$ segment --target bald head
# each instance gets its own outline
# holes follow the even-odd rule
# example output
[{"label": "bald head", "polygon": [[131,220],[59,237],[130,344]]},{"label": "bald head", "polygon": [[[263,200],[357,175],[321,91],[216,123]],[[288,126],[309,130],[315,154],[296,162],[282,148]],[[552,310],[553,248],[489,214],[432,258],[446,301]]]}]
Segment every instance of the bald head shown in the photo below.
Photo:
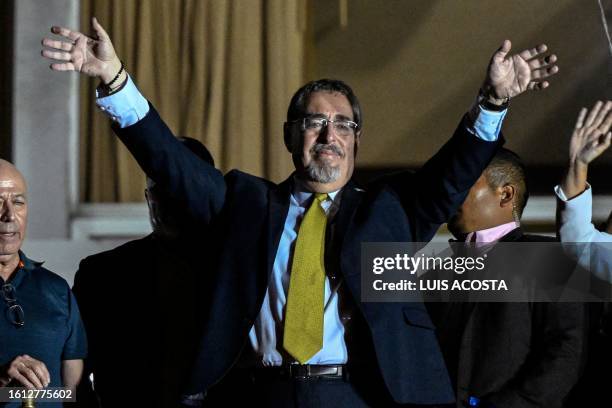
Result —
[{"label": "bald head", "polygon": [[12,163],[5,160],[0,159],[0,263],[6,263],[18,260],[18,252],[22,245],[24,239],[27,222],[27,215],[28,209],[26,195],[26,184],[23,176]]},{"label": "bald head", "polygon": [[23,176],[19,170],[10,162],[4,159],[0,159],[0,183],[8,185],[13,184],[19,185],[23,190],[24,194],[27,188],[25,180]]}]

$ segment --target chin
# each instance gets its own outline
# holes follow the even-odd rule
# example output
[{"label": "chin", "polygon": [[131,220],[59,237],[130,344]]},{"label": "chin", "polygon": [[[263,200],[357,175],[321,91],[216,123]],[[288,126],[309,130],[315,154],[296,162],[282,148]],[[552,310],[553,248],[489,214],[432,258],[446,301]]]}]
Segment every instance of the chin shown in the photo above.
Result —
[{"label": "chin", "polygon": [[15,249],[11,248],[0,248],[0,260],[5,259],[3,260],[11,259],[16,256],[18,256],[18,254],[19,248]]},{"label": "chin", "polygon": [[342,173],[340,168],[327,165],[320,165],[317,163],[311,162],[305,169],[305,174],[309,180],[323,184],[327,184],[334,183],[341,178]]}]

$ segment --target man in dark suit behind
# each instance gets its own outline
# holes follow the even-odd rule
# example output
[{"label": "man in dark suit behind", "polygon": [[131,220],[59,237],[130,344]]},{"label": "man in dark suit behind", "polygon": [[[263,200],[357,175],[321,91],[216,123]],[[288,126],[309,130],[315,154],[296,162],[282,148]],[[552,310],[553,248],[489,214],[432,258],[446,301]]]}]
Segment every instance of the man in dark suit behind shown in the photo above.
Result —
[{"label": "man in dark suit behind", "polygon": [[284,143],[292,156],[296,171],[281,185],[235,170],[223,177],[219,171],[197,160],[173,138],[172,134],[124,71],[105,30],[93,19],[95,38],[57,26],[51,30],[72,43],[45,38],[43,56],[63,60],[51,65],[54,70],[73,70],[99,77],[103,83],[98,92],[98,105],[118,122],[114,129],[150,178],[166,187],[194,218],[205,224],[218,222],[219,264],[193,374],[185,389],[192,402],[224,378],[250,377],[253,388],[232,387],[224,404],[237,394],[263,406],[347,407],[445,403],[453,401],[453,393],[428,315],[422,303],[361,303],[360,254],[361,242],[429,241],[438,229],[456,210],[499,146],[498,136],[508,100],[528,90],[546,88],[545,78],[557,72],[556,56],[544,57],[545,45],[510,55],[510,42],[506,40],[490,61],[479,101],[463,119],[452,138],[415,174],[403,171],[362,189],[351,179],[363,125],[360,105],[352,90],[341,81],[321,80],[309,83],[296,92],[290,103],[284,130]]},{"label": "man in dark suit behind", "polygon": [[[446,304],[428,304],[438,330],[438,338],[457,393],[456,407],[466,407],[471,400],[474,406],[504,408],[562,407],[567,396],[579,378],[583,363],[586,338],[586,311],[584,305],[579,303],[523,302],[508,303],[500,302],[453,302]],[[458,239],[477,247],[488,248],[487,272],[493,274],[497,260],[508,264],[509,259],[496,257],[495,243],[520,242],[548,242],[557,240],[551,237],[524,234],[520,227],[520,218],[527,202],[528,192],[524,167],[517,155],[502,147],[470,191],[464,203],[449,224],[449,229]],[[553,263],[536,250],[531,258],[527,252],[522,252],[520,265],[528,269],[516,272],[531,277]],[[566,263],[568,272],[575,267],[568,259]],[[558,257],[564,256],[560,246]],[[510,275],[501,277],[511,281]]]},{"label": "man in dark suit behind", "polygon": [[[194,231],[193,220],[186,219],[181,209],[163,188],[147,177],[146,199],[153,232],[144,238],[131,241],[112,250],[90,256],[82,260],[76,274],[73,290],[83,314],[83,319],[89,338],[90,353],[85,363],[85,378],[83,382],[82,406],[95,406],[94,399],[98,398],[102,407],[125,405],[155,407],[178,407],[181,386],[188,374],[200,328],[202,304],[196,300],[206,291],[203,266],[209,261],[202,251],[207,245],[205,230]],[[213,160],[207,149],[198,140],[180,136],[180,142],[206,163],[213,165]],[[89,374],[93,374],[93,384],[88,384]],[[86,389],[88,385],[95,389],[95,395]],[[122,364],[126,364],[138,370],[129,369]]]}]

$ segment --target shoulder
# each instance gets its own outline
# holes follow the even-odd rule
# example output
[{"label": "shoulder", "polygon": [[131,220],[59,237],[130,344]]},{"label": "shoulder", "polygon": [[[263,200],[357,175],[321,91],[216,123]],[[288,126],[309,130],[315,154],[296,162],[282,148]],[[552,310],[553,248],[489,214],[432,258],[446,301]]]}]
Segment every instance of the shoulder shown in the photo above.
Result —
[{"label": "shoulder", "polygon": [[38,288],[54,299],[60,299],[62,304],[68,304],[71,291],[69,284],[64,278],[57,274],[42,266],[38,265],[29,271],[30,277]]},{"label": "shoulder", "polygon": [[230,205],[238,201],[245,201],[245,199],[254,204],[256,202],[264,202],[267,200],[268,192],[273,189],[277,188],[276,184],[268,180],[237,170],[232,170],[226,174],[225,178],[228,191],[228,197]]},{"label": "shoulder", "polygon": [[35,278],[43,283],[46,287],[50,287],[62,291],[70,288],[67,282],[64,278],[57,274],[42,266],[38,266],[31,270],[31,272]]},{"label": "shoulder", "polygon": [[270,188],[276,186],[276,184],[266,179],[249,174],[236,169],[233,169],[225,175],[226,182],[231,183],[236,186],[243,187],[262,188]]},{"label": "shoulder", "polygon": [[116,264],[117,261],[131,257],[139,257],[141,253],[145,252],[150,249],[152,244],[151,235],[145,237],[140,239],[130,241],[115,248],[88,256],[80,261],[78,274],[77,276],[85,270],[90,269],[96,269],[100,267],[105,267],[110,263]]}]

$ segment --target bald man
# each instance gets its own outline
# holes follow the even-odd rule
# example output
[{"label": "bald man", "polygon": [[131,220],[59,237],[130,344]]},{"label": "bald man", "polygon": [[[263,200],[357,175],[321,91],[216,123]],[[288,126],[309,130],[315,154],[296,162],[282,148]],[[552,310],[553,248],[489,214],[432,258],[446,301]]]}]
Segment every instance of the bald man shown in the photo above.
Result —
[{"label": "bald man", "polygon": [[[86,340],[77,304],[66,281],[61,277],[42,267],[40,263],[29,260],[21,250],[25,235],[28,211],[26,183],[22,175],[11,163],[0,159],[0,354],[0,387],[12,386],[39,389],[46,387],[66,387],[75,388],[82,374],[83,360],[86,355]],[[48,407],[62,407],[61,402],[44,404]],[[5,404],[5,407],[19,407],[19,402]]]}]

